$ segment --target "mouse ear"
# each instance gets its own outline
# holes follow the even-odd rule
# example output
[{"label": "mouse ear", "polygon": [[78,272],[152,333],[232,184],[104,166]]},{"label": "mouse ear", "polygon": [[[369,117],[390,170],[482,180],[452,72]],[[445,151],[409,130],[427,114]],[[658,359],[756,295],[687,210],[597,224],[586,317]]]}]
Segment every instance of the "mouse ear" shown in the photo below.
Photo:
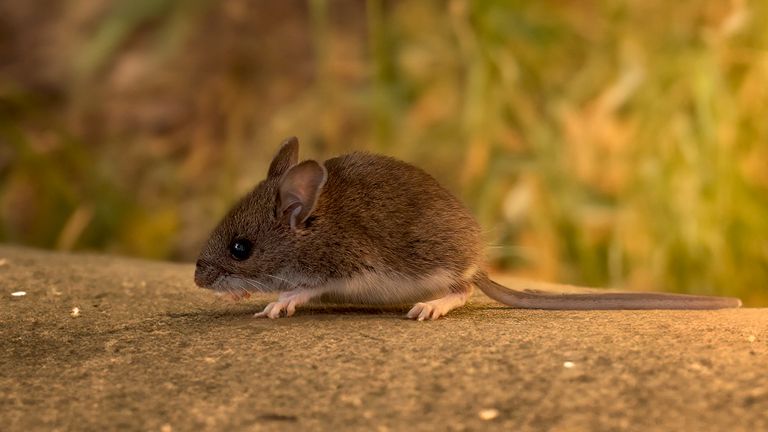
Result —
[{"label": "mouse ear", "polygon": [[321,164],[313,160],[307,160],[290,168],[280,180],[279,189],[279,200],[277,210],[278,216],[288,220],[292,229],[296,230],[297,226],[303,224],[313,211],[327,177],[327,171]]},{"label": "mouse ear", "polygon": [[299,143],[297,137],[289,137],[282,142],[279,150],[271,162],[268,172],[268,177],[273,178],[282,176],[286,171],[298,162]]}]

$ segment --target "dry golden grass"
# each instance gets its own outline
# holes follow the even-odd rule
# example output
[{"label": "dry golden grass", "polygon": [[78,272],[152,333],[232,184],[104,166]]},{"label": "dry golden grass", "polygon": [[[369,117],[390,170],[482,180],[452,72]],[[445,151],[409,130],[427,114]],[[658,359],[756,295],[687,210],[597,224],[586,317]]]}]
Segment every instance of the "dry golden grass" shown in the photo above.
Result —
[{"label": "dry golden grass", "polygon": [[60,249],[97,249],[152,257],[189,259],[225,208],[259,179],[276,144],[285,135],[300,135],[306,157],[322,157],[357,148],[387,153],[423,166],[466,200],[487,230],[492,264],[530,276],[576,283],[738,295],[751,305],[768,302],[768,47],[763,23],[768,22],[766,2],[559,1],[385,1],[233,2],[124,0],[106,9],[84,5],[64,11],[56,19],[39,10],[38,38],[55,40],[57,50],[23,50],[36,39],[28,29],[15,40],[15,63],[0,68],[0,239]]}]

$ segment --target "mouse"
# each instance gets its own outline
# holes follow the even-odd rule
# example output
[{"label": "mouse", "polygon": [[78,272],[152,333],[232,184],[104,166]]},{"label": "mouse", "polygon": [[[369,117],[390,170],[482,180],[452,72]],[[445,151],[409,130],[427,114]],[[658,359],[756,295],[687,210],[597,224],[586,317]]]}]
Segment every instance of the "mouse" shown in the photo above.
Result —
[{"label": "mouse", "polygon": [[313,302],[366,305],[408,305],[407,318],[421,321],[437,319],[465,304],[476,287],[493,300],[514,308],[566,310],[639,309],[716,309],[741,307],[741,301],[737,298],[650,292],[556,293],[522,286],[509,288],[490,279],[484,259],[484,245],[479,224],[466,206],[427,172],[415,166],[388,156],[356,151],[320,162],[312,159],[299,161],[299,140],[294,136],[283,141],[270,164],[265,178],[235,204],[212,231],[197,260],[194,277],[196,285],[236,299],[247,297],[253,292],[277,293],[277,299],[253,316],[273,318],[293,316],[297,307]]}]

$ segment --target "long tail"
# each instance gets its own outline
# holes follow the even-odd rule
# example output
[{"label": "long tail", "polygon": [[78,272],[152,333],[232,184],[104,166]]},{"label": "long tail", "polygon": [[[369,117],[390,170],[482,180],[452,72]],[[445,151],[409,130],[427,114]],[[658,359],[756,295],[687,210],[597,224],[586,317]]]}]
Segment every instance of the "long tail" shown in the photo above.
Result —
[{"label": "long tail", "polygon": [[527,289],[520,291],[508,288],[491,280],[486,273],[481,271],[477,273],[473,280],[475,285],[491,298],[499,302],[513,307],[529,309],[576,310],[614,310],[629,309],[633,310],[648,309],[711,309],[738,308],[743,303],[737,298],[660,293],[625,292],[621,293],[591,293],[577,294],[565,293],[561,294]]}]

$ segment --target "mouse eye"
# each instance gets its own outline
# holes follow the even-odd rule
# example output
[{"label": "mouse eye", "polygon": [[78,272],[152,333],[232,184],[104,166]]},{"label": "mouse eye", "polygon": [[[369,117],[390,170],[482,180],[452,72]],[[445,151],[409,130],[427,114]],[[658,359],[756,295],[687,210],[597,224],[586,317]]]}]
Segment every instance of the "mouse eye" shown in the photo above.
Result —
[{"label": "mouse eye", "polygon": [[229,247],[229,250],[231,257],[237,260],[240,261],[247,259],[251,254],[253,249],[253,245],[251,241],[241,238],[239,238],[232,241]]}]

